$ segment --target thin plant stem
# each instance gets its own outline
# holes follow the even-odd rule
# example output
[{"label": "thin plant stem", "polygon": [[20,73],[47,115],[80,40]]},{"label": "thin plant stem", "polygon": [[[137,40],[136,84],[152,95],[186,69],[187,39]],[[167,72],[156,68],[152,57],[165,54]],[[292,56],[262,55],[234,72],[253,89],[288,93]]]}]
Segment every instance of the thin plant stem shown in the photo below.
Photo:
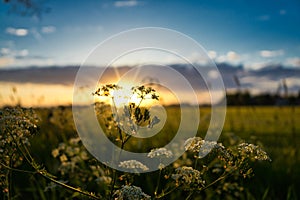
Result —
[{"label": "thin plant stem", "polygon": [[194,191],[191,191],[185,200],[187,200],[191,199],[191,198],[194,193]]},{"label": "thin plant stem", "polygon": [[154,195],[157,196],[157,192],[159,187],[160,180],[162,169],[160,169],[159,172],[157,180],[156,189],[155,187]]},{"label": "thin plant stem", "polygon": [[97,199],[98,200],[102,198],[95,195],[92,193],[84,191],[78,188],[76,188],[61,182],[56,180],[53,178],[48,176],[48,173],[46,173],[42,171],[38,171],[39,176],[40,175],[46,179],[50,180],[52,182],[65,188],[84,195],[89,197],[93,199]]},{"label": "thin plant stem", "polygon": [[200,191],[206,190],[208,188],[212,186],[218,182],[224,179],[230,175],[230,174],[234,171],[230,172],[226,174],[226,172],[222,172],[224,173],[218,178],[206,186],[200,189]]},{"label": "thin plant stem", "polygon": [[194,168],[197,169],[198,159],[200,158],[196,157],[195,160]]},{"label": "thin plant stem", "polygon": [[166,192],[167,193],[161,192],[163,193],[155,197],[155,199],[160,199],[168,195],[177,189],[180,185],[177,186]]},{"label": "thin plant stem", "polygon": [[0,163],[0,165],[4,166],[3,167],[8,169],[8,170],[22,173],[36,174],[36,172],[25,170],[24,170],[13,168],[2,163]]},{"label": "thin plant stem", "polygon": [[116,170],[112,169],[113,173],[113,178],[112,182],[111,187],[109,198],[109,200],[111,200],[113,196],[113,193],[116,182],[116,178],[117,174]]},{"label": "thin plant stem", "polygon": [[[10,185],[11,187],[10,182],[10,171],[7,171],[6,176],[6,180],[7,192],[7,196],[8,200],[12,199],[11,198],[11,193],[10,189],[11,191]],[[10,164],[10,161],[9,162]]]}]

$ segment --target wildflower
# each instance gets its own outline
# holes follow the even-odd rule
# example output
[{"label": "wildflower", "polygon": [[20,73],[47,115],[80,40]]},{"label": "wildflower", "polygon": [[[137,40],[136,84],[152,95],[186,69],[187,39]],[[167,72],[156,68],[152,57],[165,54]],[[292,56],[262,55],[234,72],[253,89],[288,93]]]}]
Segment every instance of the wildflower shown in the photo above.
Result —
[{"label": "wildflower", "polygon": [[271,160],[265,151],[263,151],[260,147],[253,144],[243,143],[242,143],[238,145],[238,150],[242,156],[243,156],[257,160]]},{"label": "wildflower", "polygon": [[59,149],[55,148],[57,149],[52,150],[52,155],[55,159],[59,154]]},{"label": "wildflower", "polygon": [[187,151],[191,151],[195,153],[198,153],[200,149],[204,142],[204,140],[202,138],[198,137],[193,137],[188,139],[187,139],[184,144],[185,150]]},{"label": "wildflower", "polygon": [[218,154],[218,158],[221,160],[225,162],[229,165],[233,165],[234,164],[233,159],[234,157],[231,151],[226,149],[222,144],[223,143],[219,143],[215,145],[215,149]]},{"label": "wildflower", "polygon": [[120,164],[118,166],[122,168],[131,169],[141,169],[142,171],[146,171],[150,169],[147,166],[136,160],[128,160],[126,161],[120,162]]},{"label": "wildflower", "polygon": [[199,148],[199,153],[198,157],[201,158],[205,157],[212,149],[216,147],[217,143],[218,142],[212,141],[204,141],[204,142],[200,149]]},{"label": "wildflower", "polygon": [[77,145],[79,143],[81,139],[78,137],[76,138],[71,138],[69,141],[70,144],[73,145]]},{"label": "wildflower", "polygon": [[114,199],[117,200],[150,200],[151,198],[152,197],[144,193],[140,187],[134,186],[124,185],[126,186],[122,186],[122,188],[116,191],[115,191],[114,195]]},{"label": "wildflower", "polygon": [[158,169],[161,170],[166,167],[165,166],[165,165],[161,163],[158,165]]},{"label": "wildflower", "polygon": [[102,96],[111,96],[113,91],[122,89],[121,87],[115,84],[106,84],[108,85],[104,85],[97,89],[93,94],[93,95]]},{"label": "wildflower", "polygon": [[184,146],[186,151],[191,151],[195,153],[199,153],[198,157],[201,158],[205,157],[217,144],[217,142],[213,141],[209,141],[201,139],[203,138],[198,137],[192,137],[194,138],[190,138],[185,141]]},{"label": "wildflower", "polygon": [[205,182],[201,177],[201,172],[191,167],[183,166],[184,167],[180,167],[175,170],[176,173],[171,176],[176,182],[176,185],[182,185],[184,189],[185,190],[189,190],[193,188],[199,188],[204,186]]},{"label": "wildflower", "polygon": [[147,156],[151,158],[157,157],[162,158],[170,158],[174,155],[173,154],[170,150],[168,150],[165,148],[155,148],[157,149],[152,149],[148,154]]},{"label": "wildflower", "polygon": [[60,161],[63,162],[67,161],[68,159],[66,155],[64,154],[60,156]]}]

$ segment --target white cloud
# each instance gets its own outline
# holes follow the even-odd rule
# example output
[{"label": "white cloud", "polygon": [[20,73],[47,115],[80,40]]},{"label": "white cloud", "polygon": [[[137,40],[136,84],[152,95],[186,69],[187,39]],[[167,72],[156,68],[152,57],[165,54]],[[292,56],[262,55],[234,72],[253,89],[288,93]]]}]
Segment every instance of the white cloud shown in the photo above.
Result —
[{"label": "white cloud", "polygon": [[24,57],[28,56],[29,52],[27,49],[24,49],[20,51],[16,54],[19,56]]},{"label": "white cloud", "polygon": [[270,16],[268,15],[262,15],[258,17],[258,20],[262,21],[266,21],[270,20]]},{"label": "white cloud", "polygon": [[218,52],[212,50],[208,51],[208,55],[211,59],[215,59],[217,57],[217,53]]},{"label": "white cloud", "polygon": [[135,0],[126,0],[124,1],[115,1],[114,4],[115,7],[131,7],[139,5],[137,4],[139,3]]},{"label": "white cloud", "polygon": [[259,61],[261,62],[257,61],[259,62],[253,62],[247,63],[245,64],[245,68],[248,69],[256,70],[261,69],[268,66],[273,65],[279,64],[277,63],[273,63],[269,61]]},{"label": "white cloud", "polygon": [[17,36],[24,36],[28,35],[28,30],[24,28],[17,28],[9,27],[7,28],[6,29],[6,33]]},{"label": "white cloud", "polygon": [[228,52],[224,55],[220,55],[220,56],[216,58],[216,61],[221,63],[223,62],[236,63],[240,61],[240,55],[237,53],[233,51],[230,51]]},{"label": "white cloud", "polygon": [[227,53],[227,57],[229,61],[234,61],[238,60],[240,56],[235,52],[234,51],[230,51]]},{"label": "white cloud", "polygon": [[0,67],[4,68],[11,67],[19,67],[35,65],[40,66],[44,66],[53,65],[54,63],[52,59],[50,58],[37,55],[30,55],[30,53],[28,49],[22,49],[18,50],[4,47],[0,49]]},{"label": "white cloud", "polygon": [[14,59],[27,57],[29,54],[29,53],[28,49],[17,50],[8,48],[1,48],[0,51],[0,57],[14,58]]},{"label": "white cloud", "polygon": [[276,90],[278,86],[278,80],[273,80],[268,77],[264,76],[259,77],[255,76],[245,76],[247,77],[242,77],[238,80],[240,80],[242,84],[250,84],[251,86],[251,90],[255,89],[256,90],[262,92],[268,91],[268,92],[272,91],[276,91]]},{"label": "white cloud", "polygon": [[1,48],[0,53],[2,55],[7,55],[11,53],[9,52],[11,52],[9,48]]},{"label": "white cloud", "polygon": [[45,26],[41,28],[41,32],[47,34],[54,33],[56,31],[56,27],[54,26]]},{"label": "white cloud", "polygon": [[204,65],[210,63],[210,60],[208,56],[207,58],[207,55],[203,53],[195,52],[194,52],[189,55],[185,57],[191,62],[197,64],[195,63],[202,65]]},{"label": "white cloud", "polygon": [[261,57],[268,58],[279,56],[280,56],[284,55],[284,51],[282,50],[261,50],[259,53]]},{"label": "white cloud", "polygon": [[300,67],[300,57],[292,57],[294,58],[289,58],[286,60],[286,64],[293,67]]}]

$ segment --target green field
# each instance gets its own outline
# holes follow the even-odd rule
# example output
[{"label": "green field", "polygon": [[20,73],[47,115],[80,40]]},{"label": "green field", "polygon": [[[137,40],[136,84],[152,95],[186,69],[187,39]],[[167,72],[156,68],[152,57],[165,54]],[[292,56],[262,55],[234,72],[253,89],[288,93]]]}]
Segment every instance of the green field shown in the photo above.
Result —
[{"label": "green field", "polygon": [[[300,144],[300,107],[228,107],[223,131],[219,141],[223,143],[225,146],[229,146],[238,141],[242,140],[260,145],[269,155],[273,162],[266,162],[256,163],[254,167],[255,176],[242,182],[247,194],[242,198],[247,199],[295,199],[300,198],[300,193],[298,189],[300,186],[300,158],[298,145]],[[42,164],[49,171],[60,178],[67,178],[69,183],[73,185],[76,184],[89,190],[98,190],[92,186],[74,179],[74,181],[71,176],[67,177],[60,177],[58,173],[59,162],[51,154],[52,150],[56,148],[61,142],[66,142],[71,138],[77,136],[70,107],[57,107],[55,108],[39,108],[35,110],[39,117],[40,121],[38,125],[39,129],[37,134],[31,138],[31,144],[30,151],[37,162]],[[45,199],[49,199],[66,198],[72,196],[61,188],[52,189],[48,191],[44,192],[44,188],[48,186],[49,182],[34,175],[14,173],[14,194],[21,194],[16,198]],[[168,118],[167,122],[161,132],[154,139],[155,142],[148,146],[143,144],[144,150],[149,150],[150,146],[164,146],[172,137],[176,132],[180,118],[180,113],[177,107],[167,107]],[[205,107],[200,109],[200,118],[201,122],[198,131],[198,135],[203,137],[206,133],[210,117],[210,109]],[[153,189],[152,183],[153,179],[147,177],[147,186],[142,187],[147,191]],[[128,149],[134,148],[137,142],[133,139],[128,145]],[[145,184],[144,175],[134,181]],[[30,166],[24,165],[20,167],[26,169]],[[176,196],[170,196],[171,199],[177,199]],[[88,168],[84,163],[82,169]],[[214,190],[209,193],[213,194]]]},{"label": "green field", "polygon": [[[227,116],[223,131],[225,135],[229,133],[233,133],[237,136],[249,141],[258,141],[269,154],[272,160],[271,164],[262,165],[257,167],[256,172],[256,176],[249,183],[249,187],[253,188],[256,194],[261,194],[264,189],[269,188],[268,199],[289,199],[300,198],[300,194],[298,189],[300,186],[300,170],[299,166],[300,162],[299,146],[300,142],[300,107],[229,107],[227,110]],[[297,198],[295,195],[296,191],[297,193]]]}]

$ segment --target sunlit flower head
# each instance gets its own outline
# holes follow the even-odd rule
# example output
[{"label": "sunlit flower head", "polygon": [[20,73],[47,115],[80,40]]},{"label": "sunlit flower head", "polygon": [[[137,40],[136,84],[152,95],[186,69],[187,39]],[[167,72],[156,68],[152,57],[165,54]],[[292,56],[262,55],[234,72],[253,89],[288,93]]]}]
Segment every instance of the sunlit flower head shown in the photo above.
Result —
[{"label": "sunlit flower head", "polygon": [[152,149],[148,154],[147,156],[151,158],[156,158],[154,157],[163,158],[170,158],[174,155],[173,154],[170,150],[168,150],[165,148],[155,148],[157,149]]},{"label": "sunlit flower head", "polygon": [[192,188],[199,188],[204,186],[205,182],[202,178],[201,176],[201,172],[191,167],[183,166],[184,167],[180,167],[175,170],[175,174],[171,174],[173,175],[170,177],[176,181],[176,185],[182,185],[186,191]]},{"label": "sunlit flower head", "polygon": [[185,149],[186,151],[199,152],[200,149],[204,142],[204,140],[200,137],[194,137],[187,139],[184,144]]},{"label": "sunlit flower head", "polygon": [[217,144],[217,142],[213,141],[203,140],[202,138],[198,137],[192,137],[194,138],[190,138],[185,141],[184,146],[186,151],[190,151],[195,153],[199,153],[198,156],[200,158],[202,158],[206,156]]},{"label": "sunlit flower head", "polygon": [[119,167],[127,169],[135,169],[145,171],[149,170],[149,168],[147,166],[136,160],[129,160],[125,161],[119,162],[121,163],[117,166]]},{"label": "sunlit flower head", "polygon": [[242,156],[248,157],[252,158],[256,160],[271,160],[265,151],[260,148],[260,147],[253,144],[243,143],[242,143],[238,145],[238,150]]},{"label": "sunlit flower head", "polygon": [[199,150],[199,158],[202,158],[206,156],[212,149],[216,147],[217,143],[218,142],[212,141],[208,141],[204,140],[204,142]]},{"label": "sunlit flower head", "polygon": [[114,199],[117,200],[150,200],[151,198],[152,197],[144,193],[140,187],[134,186],[124,185],[126,186],[122,186],[122,188],[118,190],[115,191],[114,195]]}]

